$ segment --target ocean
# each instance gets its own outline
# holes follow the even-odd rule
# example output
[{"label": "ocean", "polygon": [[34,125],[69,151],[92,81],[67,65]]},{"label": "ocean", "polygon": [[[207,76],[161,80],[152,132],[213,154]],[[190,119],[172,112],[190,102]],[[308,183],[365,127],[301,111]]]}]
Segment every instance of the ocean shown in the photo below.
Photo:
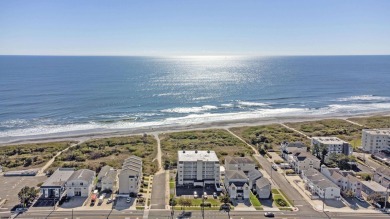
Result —
[{"label": "ocean", "polygon": [[45,56],[0,56],[0,143],[27,137],[76,133],[95,133],[121,130],[198,124],[235,120],[310,116],[351,116],[363,114],[390,111],[390,56],[298,56],[276,57],[227,57],[223,56],[165,57],[99,57]]}]

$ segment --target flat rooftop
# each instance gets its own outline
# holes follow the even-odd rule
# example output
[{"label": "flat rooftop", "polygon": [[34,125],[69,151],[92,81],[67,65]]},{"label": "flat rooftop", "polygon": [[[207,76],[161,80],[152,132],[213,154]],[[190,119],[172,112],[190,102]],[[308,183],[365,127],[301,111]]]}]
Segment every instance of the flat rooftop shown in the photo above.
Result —
[{"label": "flat rooftop", "polygon": [[186,151],[180,150],[182,151],[178,151],[178,161],[198,161],[198,160],[214,162],[219,162],[219,160],[215,152],[213,151]]},{"label": "flat rooftop", "polygon": [[386,192],[386,188],[378,183],[374,181],[361,181],[362,185],[363,184],[369,188],[370,188],[375,192]]},{"label": "flat rooftop", "polygon": [[372,135],[390,135],[390,129],[365,129],[362,131]]},{"label": "flat rooftop", "polygon": [[339,144],[348,143],[342,140],[337,137],[313,137],[311,138],[321,143],[326,144]]},{"label": "flat rooftop", "polygon": [[41,187],[56,187],[60,186],[61,188],[65,184],[75,171],[73,168],[59,168],[43,183]]}]

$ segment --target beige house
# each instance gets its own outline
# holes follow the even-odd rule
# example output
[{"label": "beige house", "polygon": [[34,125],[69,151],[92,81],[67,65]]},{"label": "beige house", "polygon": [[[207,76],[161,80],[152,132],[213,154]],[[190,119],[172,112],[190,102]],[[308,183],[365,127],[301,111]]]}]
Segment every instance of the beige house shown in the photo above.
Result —
[{"label": "beige house", "polygon": [[66,185],[67,196],[70,197],[76,196],[83,197],[88,197],[89,195],[92,191],[94,187],[93,183],[95,178],[96,174],[94,171],[86,169],[81,169],[74,172],[67,181],[65,187]]},{"label": "beige house", "polygon": [[225,158],[225,169],[228,170],[240,170],[245,171],[243,172],[247,174],[250,171],[255,169],[256,168],[256,164],[255,163],[251,158],[247,157],[232,157],[228,156],[226,157]]},{"label": "beige house", "polygon": [[142,178],[142,159],[139,157],[135,156],[131,156],[125,160],[122,166],[122,168],[118,176],[119,180],[119,194],[129,194],[133,193],[134,194],[138,193],[140,186]]}]

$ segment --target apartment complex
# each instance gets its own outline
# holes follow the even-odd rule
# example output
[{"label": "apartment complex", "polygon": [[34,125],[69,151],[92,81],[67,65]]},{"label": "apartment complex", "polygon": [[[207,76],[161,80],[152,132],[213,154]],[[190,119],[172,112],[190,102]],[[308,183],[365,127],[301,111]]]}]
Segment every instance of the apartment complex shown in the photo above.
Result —
[{"label": "apartment complex", "polygon": [[340,199],[340,189],[336,184],[331,181],[324,175],[318,171],[314,169],[309,169],[307,170],[303,170],[302,173],[302,177],[306,187],[312,194],[313,196],[317,196],[316,195],[322,199]]},{"label": "apartment complex", "polygon": [[338,168],[329,168],[322,164],[321,169],[321,173],[323,174],[330,180],[337,185],[338,185],[342,192],[345,194],[351,193],[354,197],[361,197],[362,185],[362,183],[355,176],[354,172],[352,171],[343,171]]},{"label": "apartment complex", "polygon": [[304,170],[312,168],[316,169],[320,169],[320,160],[309,152],[304,151],[302,152],[297,152],[288,155],[287,160],[288,162],[294,170],[295,172],[300,173]]},{"label": "apartment complex", "polygon": [[131,156],[125,160],[122,166],[122,168],[118,176],[119,180],[119,193],[122,194],[129,194],[134,193],[132,194],[138,193],[142,178],[142,159],[139,157],[135,156]]},{"label": "apartment complex", "polygon": [[184,151],[178,151],[178,177],[177,182],[179,186],[185,185],[204,186],[207,184],[212,184],[216,185],[219,184],[220,178],[220,167],[219,160],[215,152],[210,150],[206,151],[197,151],[199,150],[191,151]]},{"label": "apartment complex", "polygon": [[390,129],[363,129],[362,132],[362,142],[361,140],[363,150],[372,153],[376,153],[385,150],[390,151]]},{"label": "apartment complex", "polygon": [[348,143],[336,137],[313,137],[311,141],[311,145],[312,147],[315,145],[323,145],[327,147],[328,153],[329,154],[335,153],[337,154],[352,155],[353,151],[352,146]]}]

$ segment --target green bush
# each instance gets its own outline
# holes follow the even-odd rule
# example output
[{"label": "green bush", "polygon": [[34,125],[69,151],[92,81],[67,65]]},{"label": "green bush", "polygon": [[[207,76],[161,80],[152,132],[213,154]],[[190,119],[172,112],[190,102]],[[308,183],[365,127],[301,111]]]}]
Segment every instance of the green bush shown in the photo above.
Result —
[{"label": "green bush", "polygon": [[276,199],[276,201],[278,205],[283,207],[287,206],[287,202],[285,200],[281,199]]}]

